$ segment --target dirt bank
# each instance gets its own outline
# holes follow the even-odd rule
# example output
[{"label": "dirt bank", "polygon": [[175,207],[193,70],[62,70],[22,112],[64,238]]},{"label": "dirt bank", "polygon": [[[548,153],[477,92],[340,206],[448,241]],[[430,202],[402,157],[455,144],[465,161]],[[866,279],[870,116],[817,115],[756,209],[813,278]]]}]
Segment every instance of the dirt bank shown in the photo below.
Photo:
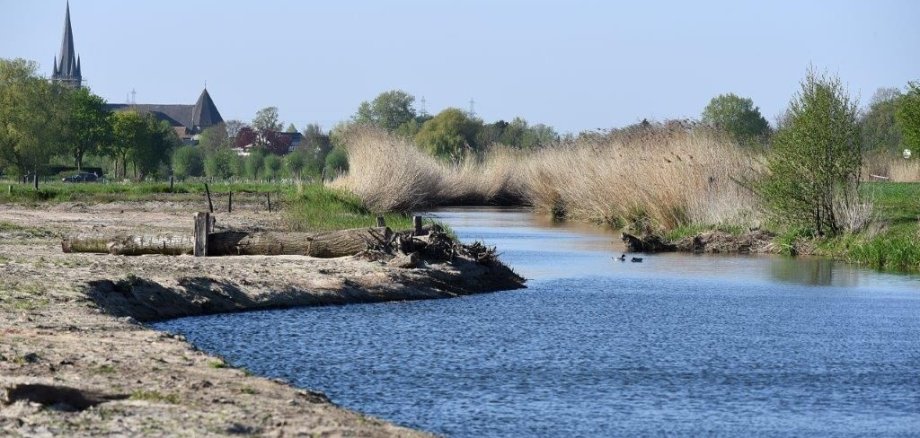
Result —
[{"label": "dirt bank", "polygon": [[[423,434],[337,407],[319,393],[296,389],[287,384],[249,375],[243,370],[228,368],[220,359],[197,351],[182,339],[146,328],[141,322],[180,316],[276,307],[437,298],[520,287],[523,281],[500,265],[459,256],[451,260],[423,260],[406,269],[411,263],[367,260],[375,257],[320,259],[293,256],[204,258],[159,256],[122,257],[86,254],[62,254],[59,236],[70,233],[139,230],[154,232],[190,232],[193,205],[180,203],[142,202],[95,205],[69,204],[33,207],[0,205],[0,435],[42,436],[153,435],[180,436],[234,435],[411,436]],[[219,216],[218,223],[231,227],[276,228],[280,217],[242,206],[232,214]]]},{"label": "dirt bank", "polygon": [[760,254],[777,253],[777,249],[773,242],[774,234],[761,230],[753,230],[738,234],[733,234],[720,231],[709,231],[671,241],[657,234],[649,234],[641,236],[636,236],[626,233],[622,233],[622,239],[629,252],[682,252],[720,254]]}]

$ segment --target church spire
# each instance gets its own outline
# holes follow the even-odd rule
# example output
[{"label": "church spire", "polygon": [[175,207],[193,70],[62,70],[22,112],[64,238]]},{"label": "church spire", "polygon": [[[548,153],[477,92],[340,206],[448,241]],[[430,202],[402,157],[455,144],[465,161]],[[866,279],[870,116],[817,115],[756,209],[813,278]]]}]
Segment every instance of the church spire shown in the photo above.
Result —
[{"label": "church spire", "polygon": [[62,82],[72,87],[79,88],[82,82],[82,78],[80,70],[79,61],[75,53],[70,15],[69,0],[66,6],[65,22],[60,54],[55,60],[54,72],[52,76],[53,80]]}]

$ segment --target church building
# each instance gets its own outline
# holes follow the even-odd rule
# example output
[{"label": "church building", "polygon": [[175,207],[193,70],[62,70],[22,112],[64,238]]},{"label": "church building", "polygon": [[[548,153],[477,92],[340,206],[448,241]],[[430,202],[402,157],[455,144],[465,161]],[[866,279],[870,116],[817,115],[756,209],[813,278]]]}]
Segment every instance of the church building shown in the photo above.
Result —
[{"label": "church building", "polygon": [[[157,119],[167,121],[176,131],[180,138],[187,141],[207,128],[224,122],[213,100],[205,87],[195,104],[138,104],[134,103],[118,104],[108,104],[107,108],[111,111],[127,111],[132,110],[141,113],[152,113]],[[80,57],[75,54],[75,49],[68,1],[66,10],[63,36],[60,55],[55,60],[52,75],[52,81],[61,83],[74,88],[81,88],[83,80],[81,70]]]}]

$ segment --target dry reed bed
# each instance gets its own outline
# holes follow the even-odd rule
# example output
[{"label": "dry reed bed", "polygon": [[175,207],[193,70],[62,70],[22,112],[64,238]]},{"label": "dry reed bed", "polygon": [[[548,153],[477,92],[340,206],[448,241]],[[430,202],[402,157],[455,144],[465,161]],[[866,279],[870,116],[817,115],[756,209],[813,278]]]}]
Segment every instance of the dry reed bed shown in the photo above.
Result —
[{"label": "dry reed bed", "polygon": [[864,159],[863,174],[864,179],[871,180],[886,179],[891,182],[920,182],[920,159],[904,159],[899,154],[887,153],[876,153],[867,155]]},{"label": "dry reed bed", "polygon": [[753,177],[759,159],[731,142],[705,129],[664,126],[635,132],[586,138],[528,153],[495,146],[486,156],[453,164],[431,157],[407,140],[367,128],[352,129],[345,137],[349,158],[349,172],[331,183],[354,192],[373,211],[406,211],[438,205],[479,204],[530,204],[540,211],[576,219],[612,224],[671,229],[682,225],[707,224],[753,225],[757,203],[755,196],[736,182]]}]

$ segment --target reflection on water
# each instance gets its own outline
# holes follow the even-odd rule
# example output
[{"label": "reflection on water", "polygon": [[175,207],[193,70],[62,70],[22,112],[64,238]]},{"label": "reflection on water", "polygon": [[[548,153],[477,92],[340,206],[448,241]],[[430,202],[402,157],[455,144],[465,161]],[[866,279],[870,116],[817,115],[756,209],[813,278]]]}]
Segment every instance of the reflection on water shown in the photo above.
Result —
[{"label": "reflection on water", "polygon": [[622,251],[610,230],[574,224],[551,224],[524,211],[479,210],[436,212],[463,239],[480,239],[503,250],[503,259],[532,280],[524,290],[440,300],[295,309],[179,319],[158,324],[158,328],[184,333],[193,344],[261,375],[286,379],[299,386],[322,390],[341,405],[406,425],[456,437],[562,436],[916,436],[920,430],[920,286],[917,276],[887,275],[815,258],[667,254],[647,255],[641,264],[613,260]]},{"label": "reflection on water", "polygon": [[792,284],[854,288],[863,287],[920,291],[920,279],[916,276],[886,274],[844,263],[817,257],[794,257],[763,255],[700,255],[673,253],[643,255],[643,263],[620,262],[614,259],[626,250],[617,232],[611,228],[576,222],[554,222],[545,215],[535,214],[525,209],[487,208],[453,208],[424,213],[451,226],[462,240],[478,240],[497,247],[503,254],[503,259],[528,279],[574,278],[596,276],[615,276],[621,278],[685,278],[690,277],[742,283],[757,282],[763,283],[780,282]]}]

